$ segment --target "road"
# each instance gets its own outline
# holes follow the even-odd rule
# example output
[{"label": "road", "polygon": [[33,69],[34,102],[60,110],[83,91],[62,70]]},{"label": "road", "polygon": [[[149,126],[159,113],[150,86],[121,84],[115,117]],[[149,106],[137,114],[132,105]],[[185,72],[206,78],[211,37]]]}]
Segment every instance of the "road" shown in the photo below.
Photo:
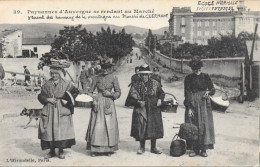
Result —
[{"label": "road", "polygon": [[[216,138],[215,150],[209,150],[207,158],[199,157],[189,157],[187,153],[180,157],[170,157],[169,150],[172,139],[179,129],[177,127],[184,122],[183,89],[183,81],[168,83],[163,82],[163,87],[164,91],[175,95],[179,103],[177,113],[163,113],[164,134],[164,138],[158,140],[157,145],[164,153],[160,155],[150,154],[150,141],[146,145],[146,152],[142,155],[137,155],[138,143],[130,135],[132,109],[124,107],[125,100],[129,89],[127,86],[130,82],[130,78],[134,73],[134,67],[143,64],[145,60],[137,60],[134,55],[133,63],[129,63],[123,62],[114,74],[118,77],[122,93],[121,97],[116,102],[116,106],[118,118],[120,137],[119,150],[110,157],[104,156],[91,157],[86,149],[85,135],[87,130],[90,114],[90,108],[76,108],[73,118],[76,137],[76,145],[71,148],[65,150],[66,156],[66,160],[62,160],[55,157],[46,162],[42,157],[49,151],[42,151],[40,147],[40,140],[38,140],[38,130],[34,121],[30,125],[26,130],[22,127],[29,121],[27,117],[19,115],[24,107],[31,108],[40,108],[41,104],[37,100],[37,94],[31,94],[27,92],[22,88],[12,88],[10,95],[2,91],[0,95],[0,104],[1,108],[0,117],[0,154],[0,166],[53,166],[57,165],[62,166],[103,166],[129,166],[133,165],[140,166],[233,166],[256,166],[259,162],[259,100],[253,103],[238,104],[237,102],[232,102],[226,113],[214,112],[214,119]],[[134,52],[141,54],[139,48],[134,48]],[[10,162],[11,160],[16,161],[31,161],[29,162]]]}]

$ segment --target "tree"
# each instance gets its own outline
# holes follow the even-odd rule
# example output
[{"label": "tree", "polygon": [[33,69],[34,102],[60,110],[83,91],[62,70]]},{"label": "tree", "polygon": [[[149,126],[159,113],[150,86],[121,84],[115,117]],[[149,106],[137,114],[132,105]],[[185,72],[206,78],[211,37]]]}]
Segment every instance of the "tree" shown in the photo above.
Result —
[{"label": "tree", "polygon": [[52,38],[53,37],[52,34],[48,33],[46,33],[45,37],[48,38]]},{"label": "tree", "polygon": [[[253,40],[254,38],[254,33],[249,33],[245,31],[243,31],[238,34],[238,39],[245,40]],[[259,37],[256,33],[256,40],[260,39],[259,38]]]},{"label": "tree", "polygon": [[[202,58],[215,58],[236,57],[245,57],[247,54],[247,50],[245,42],[247,40],[253,39],[253,34],[248,33],[246,32],[242,32],[236,38],[234,34],[221,35],[221,33],[217,39],[217,37],[213,37],[209,39],[208,40],[208,45],[199,45],[195,44],[185,43],[181,45],[175,50],[174,49],[172,54],[174,58],[180,59],[181,58],[190,59],[191,57],[196,55],[201,57]],[[162,53],[170,57],[170,51],[169,51],[171,46],[168,44],[163,44],[160,49],[161,53]]]},{"label": "tree", "polygon": [[149,49],[153,54],[155,50],[156,39],[156,36],[152,34],[152,32],[150,28],[148,31],[148,35],[145,40],[145,44]]},{"label": "tree", "polygon": [[97,32],[96,35],[88,31],[80,25],[76,26],[64,26],[64,29],[59,31],[59,35],[55,39],[50,52],[45,54],[42,59],[46,64],[50,63],[50,58],[61,59],[66,59],[72,61],[77,61],[84,60],[88,61],[93,60],[97,60],[99,56],[103,57],[106,55],[111,58],[118,61],[121,57],[126,55],[131,52],[132,47],[134,43],[130,34],[125,33],[125,28],[117,34],[115,30],[111,30],[108,26],[106,30],[101,26],[101,32]]}]

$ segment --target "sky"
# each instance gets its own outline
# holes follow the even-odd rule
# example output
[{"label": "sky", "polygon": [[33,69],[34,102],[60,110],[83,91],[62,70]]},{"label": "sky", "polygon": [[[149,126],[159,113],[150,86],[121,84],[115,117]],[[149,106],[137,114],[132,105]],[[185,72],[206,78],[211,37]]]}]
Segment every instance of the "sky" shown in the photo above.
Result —
[{"label": "sky", "polygon": [[[212,7],[222,7],[222,11],[228,10],[232,6],[236,11],[236,5],[233,4],[240,2],[237,0],[97,0],[93,1],[87,0],[47,0],[43,1],[29,0],[23,0],[19,1],[15,0],[7,1],[0,0],[0,9],[1,13],[0,18],[0,24],[8,23],[13,24],[48,23],[75,24],[96,24],[100,23],[111,24],[119,26],[123,26],[130,25],[144,28],[157,29],[163,27],[168,26],[168,21],[173,7],[191,7],[192,11],[199,12],[212,11]],[[260,0],[245,0],[245,5],[252,11],[260,11]],[[113,9],[119,13],[101,13],[101,11],[112,11]],[[77,12],[72,14],[64,13],[67,10]],[[45,11],[54,13],[43,14]],[[139,11],[138,13],[134,13],[135,9]],[[157,17],[155,18],[142,18],[144,17]],[[149,13],[139,13],[143,11]],[[94,13],[94,11],[98,11],[100,13]],[[78,14],[79,18],[75,18]],[[47,19],[48,14],[50,17]],[[108,17],[105,20],[104,17]]]}]

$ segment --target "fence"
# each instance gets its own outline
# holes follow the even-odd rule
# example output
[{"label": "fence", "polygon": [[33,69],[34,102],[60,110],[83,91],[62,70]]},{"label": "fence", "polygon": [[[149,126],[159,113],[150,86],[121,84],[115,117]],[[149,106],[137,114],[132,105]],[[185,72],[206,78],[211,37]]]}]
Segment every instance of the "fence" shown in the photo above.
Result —
[{"label": "fence", "polygon": [[[38,69],[38,63],[41,61],[37,58],[0,58],[0,62],[4,68],[5,71],[8,71],[20,73],[24,73],[24,69],[23,66],[27,66],[27,67],[30,72],[30,74],[33,74],[38,75],[40,71]],[[77,77],[78,74],[79,76],[80,71],[80,67],[82,63],[82,62],[77,63],[79,64],[73,63],[70,67],[65,69],[68,71],[69,75],[66,75],[66,79],[71,80],[76,81]],[[47,79],[50,78],[49,73],[49,67],[47,67],[45,66],[43,70],[44,71],[41,71]],[[17,75],[15,78],[24,80],[24,75]],[[9,79],[12,77],[10,73],[6,73],[5,79]],[[33,78],[35,77],[30,77]],[[70,77],[71,75],[71,79]]]}]

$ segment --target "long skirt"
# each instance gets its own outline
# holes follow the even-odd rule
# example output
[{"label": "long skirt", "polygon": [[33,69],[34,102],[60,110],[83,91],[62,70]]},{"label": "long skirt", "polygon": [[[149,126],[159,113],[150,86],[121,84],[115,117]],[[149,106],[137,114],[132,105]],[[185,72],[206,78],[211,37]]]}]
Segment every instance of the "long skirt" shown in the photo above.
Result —
[{"label": "long skirt", "polygon": [[86,136],[87,146],[87,150],[91,150],[91,152],[113,152],[117,150],[118,150],[119,134],[118,123],[117,119],[115,106],[114,102],[111,98],[103,97],[102,94],[98,94],[97,97],[95,106],[93,108],[92,107],[90,120]]},{"label": "long skirt", "polygon": [[194,116],[190,119],[188,115],[189,108],[186,108],[185,113],[185,121],[186,123],[190,123],[190,122],[197,126],[199,131],[199,138],[197,141],[193,141],[189,140],[186,141],[188,150],[192,149],[195,150],[201,150],[214,149],[215,139],[213,116],[210,99],[208,98],[204,98],[205,91],[201,91],[203,92],[192,93],[191,96],[191,103],[192,105],[190,109],[193,111]]},{"label": "long skirt", "polygon": [[72,148],[70,147],[76,144],[75,139],[68,139],[68,140],[52,141],[47,141],[41,140],[41,146],[42,150],[50,149],[53,148],[59,148],[63,149],[68,148]]},{"label": "long skirt", "polygon": [[[162,118],[162,115],[160,110],[157,106],[157,101],[158,101],[157,97],[148,96],[146,100],[147,105],[146,103],[145,111],[142,110],[139,106],[135,106],[132,116],[132,123],[131,132],[130,136],[134,137],[136,141],[144,140],[155,139],[163,138],[164,134]],[[143,112],[147,112],[144,115]]]}]

